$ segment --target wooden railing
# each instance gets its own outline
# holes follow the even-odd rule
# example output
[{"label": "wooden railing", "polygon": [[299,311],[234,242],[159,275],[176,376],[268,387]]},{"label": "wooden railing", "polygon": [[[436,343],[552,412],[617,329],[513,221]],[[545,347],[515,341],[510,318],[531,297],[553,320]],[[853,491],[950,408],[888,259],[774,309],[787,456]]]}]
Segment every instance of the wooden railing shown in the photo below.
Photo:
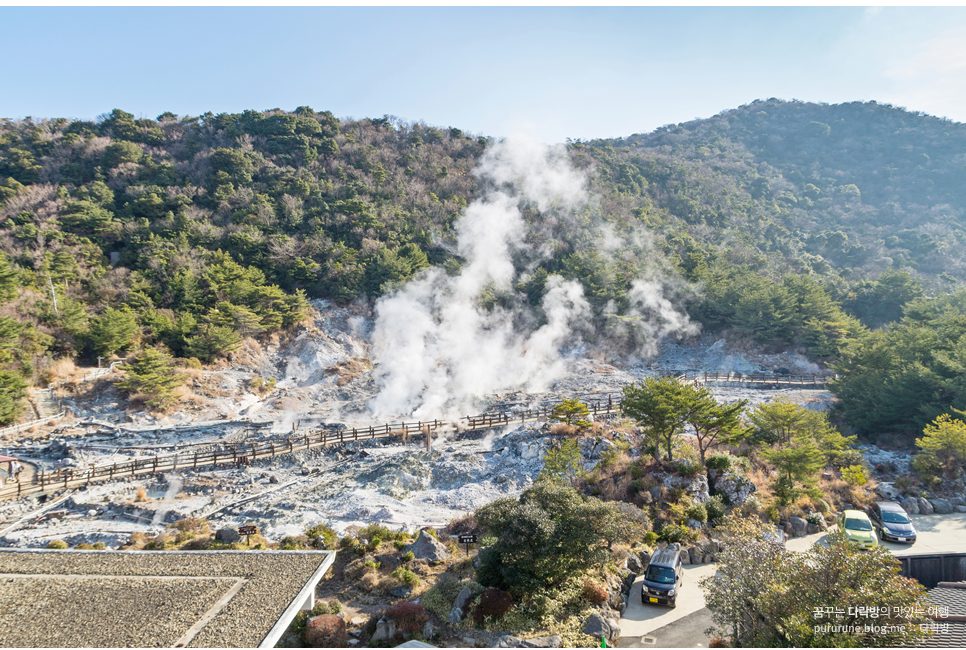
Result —
[{"label": "wooden railing", "polygon": [[[478,430],[537,420],[548,420],[554,407],[466,416],[458,423],[437,420],[406,422],[339,429],[320,429],[305,434],[235,443],[216,441],[198,444],[214,448],[192,451],[183,450],[170,454],[152,456],[119,463],[94,465],[83,468],[64,468],[50,471],[38,470],[29,481],[7,483],[0,491],[0,500],[32,494],[52,492],[97,481],[132,476],[161,473],[183,469],[224,465],[245,465],[257,459],[323,447],[331,444],[396,436],[417,438],[439,430]],[[823,385],[829,378],[816,375],[744,375],[736,373],[666,373],[686,382],[737,382],[759,384],[763,386],[786,385]],[[621,393],[610,393],[584,402],[593,416],[618,414],[621,407]]]}]

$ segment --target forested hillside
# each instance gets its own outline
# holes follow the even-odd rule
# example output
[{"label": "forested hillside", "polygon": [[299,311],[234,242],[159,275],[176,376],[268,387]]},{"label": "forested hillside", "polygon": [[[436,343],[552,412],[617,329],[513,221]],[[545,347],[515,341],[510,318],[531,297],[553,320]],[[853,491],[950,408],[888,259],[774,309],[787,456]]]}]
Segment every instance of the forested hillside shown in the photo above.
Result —
[{"label": "forested hillside", "polygon": [[[333,114],[301,106],[290,113],[280,109],[182,118],[168,112],[151,121],[116,109],[95,122],[54,119],[0,122],[0,421],[16,418],[18,398],[27,382],[42,383],[49,360],[63,356],[94,358],[162,344],[176,356],[209,362],[232,350],[242,338],[279,331],[304,318],[308,297],[343,301],[377,296],[429,264],[458,269],[452,224],[481,188],[471,172],[492,141],[451,128],[437,128],[388,118],[339,121]],[[763,100],[713,117],[618,140],[567,143],[574,166],[586,170],[598,200],[586,207],[586,217],[610,223],[618,234],[651,233],[664,268],[695,286],[687,309],[707,330],[727,330],[768,347],[804,347],[815,360],[834,364],[863,345],[871,329],[898,319],[908,300],[952,291],[966,280],[963,221],[966,204],[966,126],[870,102],[832,106]],[[570,245],[561,232],[550,256],[518,290],[525,300],[537,305],[549,273],[579,278],[599,318],[608,304],[620,307],[641,266],[624,256]]]}]

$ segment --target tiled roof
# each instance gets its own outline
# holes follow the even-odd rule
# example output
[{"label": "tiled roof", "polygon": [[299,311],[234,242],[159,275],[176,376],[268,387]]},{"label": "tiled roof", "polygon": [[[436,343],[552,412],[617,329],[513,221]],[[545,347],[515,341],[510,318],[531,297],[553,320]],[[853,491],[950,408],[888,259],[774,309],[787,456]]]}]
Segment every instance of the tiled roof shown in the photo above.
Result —
[{"label": "tiled roof", "polygon": [[[966,616],[966,582],[960,583],[941,583],[935,588],[928,590],[928,601],[938,607],[946,607],[950,616]],[[942,630],[924,640],[919,646],[926,648],[966,648],[966,622],[952,621],[945,621],[940,619],[935,622],[942,627]]]}]

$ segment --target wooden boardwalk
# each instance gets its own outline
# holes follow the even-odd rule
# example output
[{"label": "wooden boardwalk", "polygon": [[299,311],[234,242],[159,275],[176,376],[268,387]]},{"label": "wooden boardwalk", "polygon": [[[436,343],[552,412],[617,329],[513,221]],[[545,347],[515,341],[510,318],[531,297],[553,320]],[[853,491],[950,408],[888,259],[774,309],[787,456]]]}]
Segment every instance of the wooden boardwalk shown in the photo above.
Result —
[{"label": "wooden boardwalk", "polygon": [[[214,441],[203,444],[214,449],[182,450],[167,454],[159,454],[120,463],[96,464],[80,468],[69,467],[51,471],[38,470],[30,475],[23,474],[20,483],[9,483],[0,489],[0,500],[33,494],[50,493],[65,489],[80,487],[90,483],[134,476],[157,474],[178,470],[246,465],[256,460],[355,441],[395,437],[405,442],[430,444],[429,437],[437,432],[482,430],[519,423],[549,419],[553,406],[521,411],[493,413],[464,417],[458,423],[438,420],[396,423],[341,429],[320,429],[298,436],[294,435],[237,443]],[[674,373],[680,381],[708,385],[726,383],[773,388],[822,386],[828,379],[818,376],[790,376],[740,375],[736,373]],[[620,393],[610,393],[593,400],[586,400],[590,413],[595,416],[619,414],[621,405]]]}]

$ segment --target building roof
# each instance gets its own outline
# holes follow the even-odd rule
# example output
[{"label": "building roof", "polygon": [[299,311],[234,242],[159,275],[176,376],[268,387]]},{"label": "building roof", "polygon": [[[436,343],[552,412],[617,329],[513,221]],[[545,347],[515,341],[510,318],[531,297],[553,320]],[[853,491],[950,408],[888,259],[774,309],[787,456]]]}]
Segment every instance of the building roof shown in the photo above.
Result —
[{"label": "building roof", "polygon": [[940,631],[928,637],[921,643],[919,647],[952,648],[966,648],[966,603],[966,582],[953,583],[941,582],[937,587],[928,590],[928,600],[935,606],[948,608],[949,617],[953,620],[938,618],[935,622],[944,628]]},{"label": "building roof", "polygon": [[257,647],[263,645],[273,646],[307,599],[314,598],[315,587],[335,558],[335,552],[289,551],[190,551],[150,552],[21,550],[0,549],[0,615],[0,647]]}]

